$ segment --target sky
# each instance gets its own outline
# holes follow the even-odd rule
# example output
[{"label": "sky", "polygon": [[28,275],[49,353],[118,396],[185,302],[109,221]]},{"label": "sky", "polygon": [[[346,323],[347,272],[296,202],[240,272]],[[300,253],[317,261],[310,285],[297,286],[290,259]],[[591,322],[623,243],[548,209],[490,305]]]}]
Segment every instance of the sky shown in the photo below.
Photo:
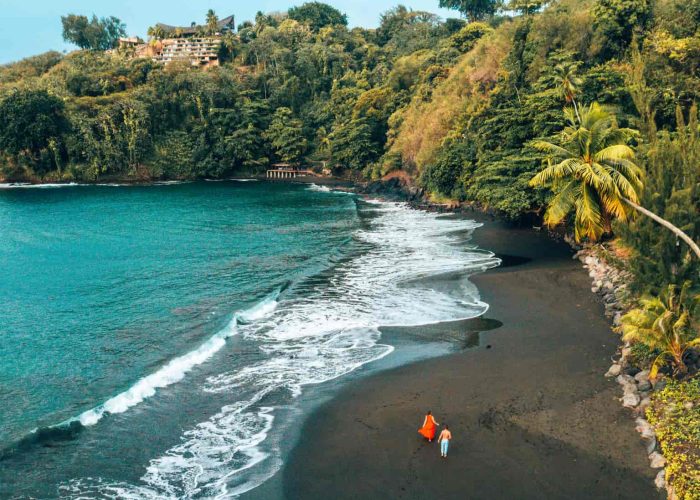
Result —
[{"label": "sky", "polygon": [[[128,34],[146,38],[147,27],[159,22],[172,25],[189,26],[193,20],[203,24],[206,11],[211,8],[222,18],[232,14],[236,16],[236,24],[254,18],[256,12],[286,11],[290,6],[303,4],[303,0],[108,0],[0,0],[0,65],[51,50],[71,50],[76,48],[62,41],[60,16],[70,13],[91,16],[95,14],[99,17],[115,16],[126,23]],[[415,10],[425,10],[446,17],[458,17],[456,12],[438,8],[438,0],[325,0],[329,4],[348,15],[350,26],[376,27],[381,13],[400,3]]]}]

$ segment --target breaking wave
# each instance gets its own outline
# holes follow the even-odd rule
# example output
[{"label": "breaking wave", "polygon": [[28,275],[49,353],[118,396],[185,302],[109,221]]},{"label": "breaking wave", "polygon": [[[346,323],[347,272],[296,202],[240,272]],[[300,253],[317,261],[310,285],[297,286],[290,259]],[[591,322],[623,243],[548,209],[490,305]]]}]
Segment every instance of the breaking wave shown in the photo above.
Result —
[{"label": "breaking wave", "polygon": [[309,184],[306,189],[310,191],[323,192],[331,192],[331,189],[327,186],[322,185],[318,185],[314,183]]},{"label": "breaking wave", "polygon": [[80,184],[71,182],[69,183],[47,183],[43,184],[21,183],[0,183],[0,189],[24,189],[31,188],[44,189],[51,188],[72,187],[82,185]]},{"label": "breaking wave", "polygon": [[[255,308],[235,317],[229,325],[195,350],[172,361],[157,372],[139,381],[131,389],[78,417],[84,425],[95,424],[104,413],[123,411],[155,393],[156,389],[176,382],[195,366],[204,362],[224,346],[226,337],[236,334],[258,346],[263,358],[240,368],[208,376],[201,386],[203,393],[237,399],[234,403],[225,405],[215,414],[184,432],[179,443],[151,460],[138,484],[112,482],[99,478],[80,478],[61,485],[61,495],[71,498],[230,498],[255,488],[281,467],[280,447],[268,438],[276,417],[302,393],[304,386],[322,383],[349,373],[392,352],[393,347],[381,343],[380,326],[412,326],[477,317],[488,309],[466,276],[498,265],[499,261],[492,253],[468,248],[463,244],[466,235],[479,226],[476,222],[413,210],[400,203],[369,202],[363,210],[373,213],[365,228],[354,233],[355,244],[362,250],[339,261],[322,277],[309,278],[295,285],[286,298],[269,297]],[[445,275],[460,276],[459,286],[445,290],[433,288],[430,278]]]},{"label": "breaking wave", "polygon": [[101,404],[53,427],[60,428],[66,428],[71,426],[75,423],[79,423],[83,426],[95,425],[106,414],[119,414],[155,395],[157,390],[166,387],[182,380],[189,371],[208,360],[225,345],[227,339],[236,334],[239,323],[255,321],[274,311],[277,304],[278,290],[250,308],[246,310],[235,314],[229,323],[221,330],[211,337],[197,348],[183,355],[172,360],[157,371],[141,379],[125,391],[113,397]]}]

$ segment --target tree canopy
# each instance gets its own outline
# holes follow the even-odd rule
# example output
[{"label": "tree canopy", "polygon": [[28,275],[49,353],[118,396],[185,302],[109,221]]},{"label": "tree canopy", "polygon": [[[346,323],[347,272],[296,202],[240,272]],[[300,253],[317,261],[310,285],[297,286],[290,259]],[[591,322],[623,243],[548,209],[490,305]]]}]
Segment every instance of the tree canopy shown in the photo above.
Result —
[{"label": "tree canopy", "polygon": [[314,31],[318,31],[322,28],[335,25],[340,26],[347,26],[348,21],[347,16],[329,5],[319,2],[314,1],[305,3],[300,6],[290,8],[288,12],[289,18],[307,25]]},{"label": "tree canopy", "polygon": [[[434,196],[479,204],[514,218],[542,215],[559,191],[528,184],[541,168],[541,154],[531,146],[541,140],[566,149],[560,131],[571,125],[562,108],[571,107],[575,115],[595,101],[610,112],[619,129],[641,130],[628,146],[636,147],[635,164],[645,172],[645,186],[638,194],[641,203],[697,239],[700,233],[697,214],[698,192],[694,155],[699,143],[689,131],[697,123],[690,105],[700,97],[700,51],[695,50],[700,3],[677,0],[567,0],[548,2],[517,0],[502,8],[518,8],[507,16],[492,16],[501,2],[442,2],[467,18],[442,20],[432,13],[399,6],[382,13],[378,29],[348,28],[346,16],[330,6],[312,1],[286,12],[259,13],[222,40],[222,66],[202,72],[178,61],[165,66],[125,53],[106,55],[94,49],[64,55],[51,53],[0,67],[0,97],[8,130],[24,130],[18,98],[29,92],[40,92],[58,107],[31,147],[15,148],[25,133],[10,133],[0,152],[3,161],[0,177],[21,179],[94,179],[106,176],[150,178],[199,178],[259,171],[271,162],[325,162],[338,172],[377,178],[400,168]],[[697,269],[686,248],[645,218],[611,227],[634,248],[654,248],[664,259],[635,259],[635,267],[646,285],[656,287],[693,276]],[[115,42],[100,42],[107,21],[66,15],[69,31],[85,48],[110,47]],[[213,30],[217,14],[208,11],[203,29]]]},{"label": "tree canopy", "polygon": [[294,118],[292,110],[286,107],[280,107],[275,112],[269,127],[265,133],[265,137],[269,140],[275,155],[284,162],[288,162],[294,164],[298,164],[306,150],[307,144],[303,131],[303,123],[298,119]]},{"label": "tree canopy", "polygon": [[64,40],[72,43],[83,49],[100,50],[106,50],[117,46],[119,38],[126,36],[126,26],[117,18],[112,16],[105,18],[98,18],[94,14],[90,20],[84,15],[69,14],[61,18],[63,29],[63,36]]},{"label": "tree canopy", "polygon": [[642,34],[643,30],[650,21],[652,14],[652,4],[650,0],[597,0],[593,7],[594,22],[604,37],[604,49],[612,55],[620,55],[632,40],[633,36]]},{"label": "tree canopy", "polygon": [[206,16],[206,24],[205,22],[206,30],[206,34],[210,35],[214,35],[218,30],[218,23],[219,19],[214,10],[208,9]]},{"label": "tree canopy", "polygon": [[0,122],[0,148],[12,155],[20,155],[25,154],[34,158],[48,147],[50,141],[60,136],[64,129],[65,125],[63,113],[64,106],[61,100],[45,91],[39,90],[31,90],[25,91],[20,90],[13,92],[0,102],[0,116],[5,117]]},{"label": "tree canopy", "polygon": [[440,0],[438,5],[442,8],[446,8],[456,10],[460,12],[465,17],[470,21],[478,21],[494,14],[497,10],[499,6],[499,2],[496,0]]},{"label": "tree canopy", "polygon": [[555,196],[550,200],[545,217],[545,222],[552,226],[558,225],[573,211],[575,219],[575,234],[578,241],[587,238],[596,241],[609,230],[612,218],[628,219],[629,209],[624,199],[639,202],[638,194],[642,189],[642,171],[634,162],[634,152],[627,144],[634,135],[634,131],[618,128],[614,115],[595,103],[575,113],[573,108],[567,108],[566,114],[569,124],[561,134],[560,144],[543,141],[535,141],[532,146],[547,155],[547,166],[532,179],[532,186],[555,185]]}]

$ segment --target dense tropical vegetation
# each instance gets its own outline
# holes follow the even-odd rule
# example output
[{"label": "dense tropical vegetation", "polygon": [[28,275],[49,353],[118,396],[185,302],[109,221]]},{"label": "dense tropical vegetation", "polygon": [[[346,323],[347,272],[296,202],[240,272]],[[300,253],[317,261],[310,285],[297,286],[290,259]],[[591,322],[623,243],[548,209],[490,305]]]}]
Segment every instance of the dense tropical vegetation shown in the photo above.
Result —
[{"label": "dense tropical vegetation", "polygon": [[622,317],[622,327],[623,339],[628,342],[640,342],[657,354],[651,365],[650,378],[655,379],[660,368],[670,361],[675,372],[682,376],[688,373],[685,359],[690,349],[700,344],[698,333],[700,329],[700,296],[691,292],[691,282],[687,281],[680,288],[675,285],[669,285],[668,289],[658,296],[641,298],[639,308],[632,309]]},{"label": "dense tropical vegetation", "polygon": [[[633,277],[632,289],[645,297],[623,320],[624,339],[652,354],[654,372],[670,367],[681,378],[695,375],[685,368],[687,355],[698,343],[697,289],[700,261],[694,253],[700,236],[700,128],[696,103],[700,96],[700,0],[439,0],[439,6],[454,9],[458,18],[443,20],[430,13],[398,6],[382,14],[377,29],[350,28],[343,12],[321,2],[309,2],[282,13],[259,13],[222,38],[222,66],[201,70],[184,63],[161,64],[120,50],[108,51],[126,31],[119,19],[69,15],[62,18],[65,39],[83,49],[64,55],[53,51],[0,67],[0,179],[29,181],[190,179],[256,173],[275,161],[330,166],[336,174],[373,180],[400,170],[431,197],[474,204],[516,220],[542,219],[549,225],[572,229],[578,240],[596,241],[617,236],[628,257],[624,262]],[[654,417],[675,433],[668,450],[679,442],[676,422],[657,404]],[[214,35],[218,16],[209,10],[200,35]],[[666,396],[686,402],[681,382]],[[168,36],[158,24],[148,31],[153,41]]]},{"label": "dense tropical vegetation", "polygon": [[698,455],[700,448],[700,394],[700,377],[681,382],[673,380],[654,397],[652,404],[646,411],[647,418],[653,426],[664,456],[667,462],[666,469],[666,476],[671,479],[675,498],[682,500],[692,500],[700,498],[700,474],[698,474]]}]

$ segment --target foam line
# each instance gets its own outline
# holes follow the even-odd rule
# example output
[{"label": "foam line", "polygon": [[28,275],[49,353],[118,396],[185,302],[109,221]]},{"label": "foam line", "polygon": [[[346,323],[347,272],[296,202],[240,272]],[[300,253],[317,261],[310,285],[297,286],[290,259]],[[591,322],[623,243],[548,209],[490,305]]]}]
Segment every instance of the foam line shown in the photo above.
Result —
[{"label": "foam line", "polygon": [[42,189],[53,188],[72,187],[81,185],[81,184],[70,182],[72,183],[50,183],[42,184],[20,183],[0,183],[0,189],[26,189],[31,188]]},{"label": "foam line", "polygon": [[157,371],[139,380],[127,390],[111,398],[102,404],[84,412],[78,416],[61,423],[59,426],[68,426],[77,421],[84,426],[95,425],[107,413],[116,414],[125,412],[130,408],[155,395],[157,389],[169,386],[182,380],[189,371],[208,360],[225,345],[227,339],[237,333],[239,323],[249,323],[260,319],[273,312],[277,305],[278,290],[250,308],[235,314],[229,323],[221,330],[211,337],[197,348],[179,357],[173,359]]},{"label": "foam line", "polygon": [[311,183],[306,189],[310,191],[323,192],[331,192],[331,189],[327,186],[318,185],[314,183]]},{"label": "foam line", "polygon": [[[371,209],[373,217],[352,237],[364,250],[339,261],[322,281],[314,279],[297,283],[292,293],[279,303],[264,301],[238,315],[234,327],[236,333],[257,346],[262,354],[261,359],[232,368],[224,365],[221,372],[206,378],[201,389],[225,402],[220,411],[194,425],[181,436],[180,442],[151,460],[139,482],[132,484],[98,483],[79,478],[65,485],[72,493],[86,495],[118,491],[121,498],[230,498],[254,488],[281,467],[281,450],[269,437],[277,411],[302,393],[304,387],[338,378],[391,353],[394,347],[381,343],[380,326],[422,325],[477,317],[489,309],[466,276],[498,265],[500,261],[493,254],[464,246],[464,238],[480,225],[470,220],[443,217],[411,209],[403,203],[373,202]],[[432,283],[449,275],[450,288],[434,287]],[[311,185],[307,189],[332,193],[329,188]]]}]

